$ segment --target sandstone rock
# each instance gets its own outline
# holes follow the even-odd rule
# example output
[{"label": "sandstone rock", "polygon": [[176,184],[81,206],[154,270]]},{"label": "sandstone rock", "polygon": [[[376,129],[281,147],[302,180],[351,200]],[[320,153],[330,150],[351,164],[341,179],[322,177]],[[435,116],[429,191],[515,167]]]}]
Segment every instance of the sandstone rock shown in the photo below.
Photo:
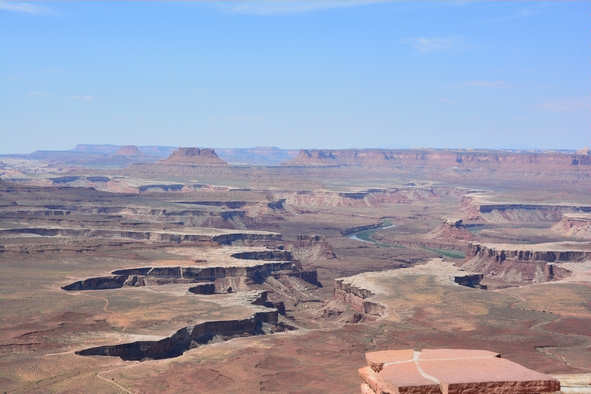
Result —
[{"label": "sandstone rock", "polygon": [[391,350],[372,352],[366,353],[366,360],[369,366],[378,374],[383,368],[385,363],[407,361],[412,361],[414,352],[412,349],[407,349],[405,350]]},{"label": "sandstone rock", "polygon": [[182,165],[205,166],[224,166],[228,164],[225,161],[219,158],[213,149],[205,148],[202,149],[198,148],[189,148],[181,147],[176,150],[166,159],[159,162],[161,164]]},{"label": "sandstone rock", "polygon": [[526,368],[508,360],[502,359],[498,353],[482,350],[448,349],[427,349],[420,351],[407,350],[382,351],[365,354],[370,366],[359,369],[359,374],[362,380],[361,393],[442,393],[451,394],[460,393],[547,393],[560,391],[560,382],[554,378]]},{"label": "sandstone rock", "polygon": [[141,151],[139,150],[137,146],[133,145],[126,145],[128,146],[123,146],[117,150],[114,154],[114,156],[141,156],[143,155]]},{"label": "sandstone rock", "polygon": [[360,387],[361,389],[361,394],[376,394],[374,390],[369,387],[370,386],[365,383],[362,383]]},{"label": "sandstone rock", "polygon": [[581,214],[564,214],[561,220],[552,227],[552,230],[557,233],[564,236],[583,239],[591,239],[591,214],[579,213]]},{"label": "sandstone rock", "polygon": [[400,150],[370,149],[347,149],[343,150],[301,150],[296,158],[283,164],[295,166],[344,166],[377,167],[409,167],[448,168],[454,167],[471,169],[480,168],[508,168],[557,170],[582,166],[591,165],[591,157],[587,154],[573,154],[557,152],[515,152],[488,150],[479,151],[465,150],[440,150],[432,149]]},{"label": "sandstone rock", "polygon": [[591,245],[582,242],[576,243],[565,243],[519,244],[483,244],[473,243],[469,245],[466,260],[461,267],[474,272],[482,272],[486,278],[503,281],[509,284],[538,283],[566,278],[571,272],[559,264],[567,262],[580,262],[591,259]]}]

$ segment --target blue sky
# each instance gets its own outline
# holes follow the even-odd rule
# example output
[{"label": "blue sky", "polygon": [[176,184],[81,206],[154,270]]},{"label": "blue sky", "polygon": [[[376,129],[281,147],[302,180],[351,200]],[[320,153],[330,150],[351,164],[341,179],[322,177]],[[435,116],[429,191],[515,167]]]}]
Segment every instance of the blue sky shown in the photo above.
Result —
[{"label": "blue sky", "polygon": [[226,147],[275,146],[290,148],[412,147],[507,148],[576,148],[591,145],[591,1],[390,1],[386,0],[152,1],[0,1],[0,153],[29,152],[38,149],[68,149],[79,143],[147,144]]}]

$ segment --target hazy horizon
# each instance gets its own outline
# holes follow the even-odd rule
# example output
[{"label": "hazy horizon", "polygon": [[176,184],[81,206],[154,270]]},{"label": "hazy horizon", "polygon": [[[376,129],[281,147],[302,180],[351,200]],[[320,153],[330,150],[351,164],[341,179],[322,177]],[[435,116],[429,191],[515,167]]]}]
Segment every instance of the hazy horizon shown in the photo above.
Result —
[{"label": "hazy horizon", "polygon": [[79,143],[97,144],[238,147],[272,145],[284,148],[409,148],[413,147],[515,149],[578,149],[591,144],[591,80],[588,73],[591,33],[587,26],[591,3],[586,1],[461,1],[319,0],[235,1],[201,0],[177,2],[161,1],[42,1],[0,0],[0,41],[6,61],[0,64],[2,154],[69,149]]},{"label": "hazy horizon", "polygon": [[[108,146],[112,147],[135,146],[141,148],[167,148],[172,149],[192,147],[200,148],[223,149],[277,149],[285,151],[316,150],[455,150],[478,151],[484,151],[488,150],[495,151],[522,151],[537,152],[548,151],[573,152],[589,147],[585,146],[568,148],[526,148],[504,147],[489,148],[487,147],[456,147],[452,146],[446,147],[420,146],[402,147],[369,147],[365,146],[353,147],[282,147],[274,145],[264,146],[216,146],[188,145],[166,145],[144,144],[124,144],[99,143],[95,144],[79,144],[61,149],[37,149],[26,152],[0,152],[1,156],[20,155],[28,155],[37,152],[59,152],[76,151],[79,145],[86,146]],[[83,149],[78,151],[83,152]]]}]

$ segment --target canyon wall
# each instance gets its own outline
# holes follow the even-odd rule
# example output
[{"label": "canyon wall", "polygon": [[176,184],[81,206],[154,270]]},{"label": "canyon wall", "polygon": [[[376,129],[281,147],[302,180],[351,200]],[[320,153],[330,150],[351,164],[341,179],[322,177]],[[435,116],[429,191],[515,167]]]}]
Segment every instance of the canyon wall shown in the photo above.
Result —
[{"label": "canyon wall", "polygon": [[185,148],[183,147],[176,150],[166,159],[159,162],[159,164],[185,165],[204,166],[224,166],[228,164],[225,161],[219,158],[213,149],[203,148],[204,149],[196,148]]},{"label": "canyon wall", "polygon": [[437,150],[433,149],[417,150],[349,149],[345,150],[301,150],[297,157],[284,164],[294,166],[331,166],[394,167],[423,167],[427,166],[443,168],[454,167],[475,168],[479,167],[523,169],[525,167],[531,168],[550,169],[591,168],[591,155],[584,153],[534,152],[527,152],[455,150]]},{"label": "canyon wall", "polygon": [[497,245],[469,244],[466,259],[462,265],[464,269],[484,274],[486,283],[495,286],[508,286],[544,282],[562,279],[570,276],[570,271],[564,268],[559,264],[567,262],[579,262],[591,259],[591,250],[582,250],[575,247],[569,250],[562,245],[545,244],[529,245]]},{"label": "canyon wall", "polygon": [[356,312],[360,314],[365,318],[369,318],[371,320],[379,318],[384,315],[386,310],[385,306],[379,303],[369,300],[369,298],[374,296],[375,294],[370,290],[354,286],[349,283],[344,279],[335,280],[334,298],[338,301],[342,302],[352,308]]},{"label": "canyon wall", "polygon": [[591,214],[565,214],[559,222],[555,224],[552,228],[553,231],[563,236],[584,239],[591,239]]}]

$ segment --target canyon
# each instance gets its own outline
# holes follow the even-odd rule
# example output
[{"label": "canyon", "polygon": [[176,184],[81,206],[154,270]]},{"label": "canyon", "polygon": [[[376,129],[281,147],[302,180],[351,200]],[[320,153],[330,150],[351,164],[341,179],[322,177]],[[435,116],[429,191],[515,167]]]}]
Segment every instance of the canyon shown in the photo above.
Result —
[{"label": "canyon", "polygon": [[363,150],[351,149],[349,150],[301,150],[296,158],[284,164],[289,165],[314,166],[407,166],[421,166],[446,167],[455,166],[469,168],[487,167],[508,168],[516,168],[516,166],[524,166],[539,169],[565,169],[573,167],[580,167],[591,166],[591,155],[586,151],[569,153],[549,152],[525,152],[458,150],[399,150],[367,149]]},{"label": "canyon", "polygon": [[591,208],[588,152],[532,152],[433,150],[310,150],[299,152],[260,148],[247,151],[200,148],[93,146],[87,145],[68,151],[0,159],[0,297],[0,388],[8,392],[152,392],[156,386],[161,392],[360,392],[358,369],[366,363],[365,354],[388,349],[490,349],[525,367],[553,377],[564,387],[585,387],[584,377],[589,375],[591,340],[591,238],[588,225]]}]

